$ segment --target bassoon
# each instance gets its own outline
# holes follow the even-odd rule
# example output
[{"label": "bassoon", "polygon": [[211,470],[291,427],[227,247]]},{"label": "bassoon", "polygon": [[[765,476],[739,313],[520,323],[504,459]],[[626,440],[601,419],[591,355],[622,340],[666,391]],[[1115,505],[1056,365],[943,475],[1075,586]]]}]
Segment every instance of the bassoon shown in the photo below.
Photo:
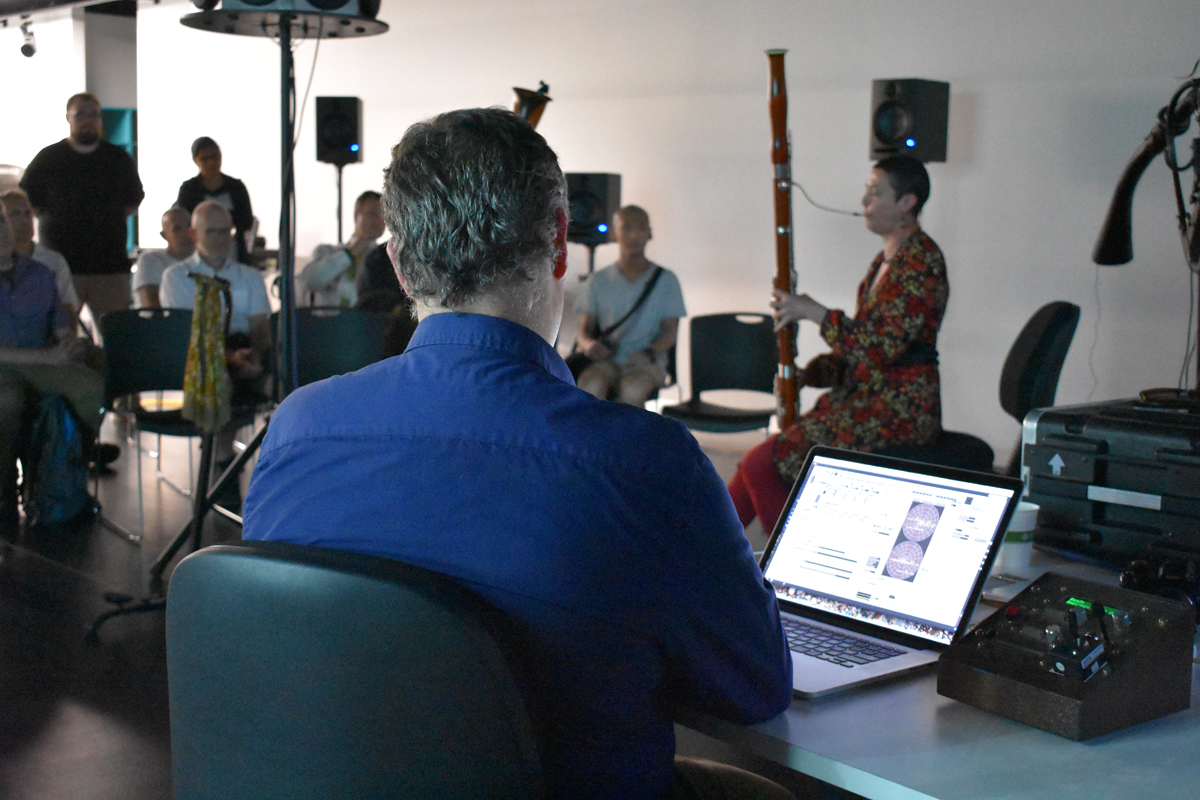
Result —
[{"label": "bassoon", "polygon": [[[793,294],[795,282],[791,224],[791,205],[790,146],[787,125],[787,97],[784,70],[785,49],[766,50],[770,66],[770,94],[769,105],[772,134],[771,160],[774,166],[773,190],[774,198],[776,267],[774,289]],[[780,427],[786,428],[793,424],[798,412],[799,393],[798,376],[795,364],[797,325],[793,322],[778,332],[778,372],[775,378],[775,389]]]}]

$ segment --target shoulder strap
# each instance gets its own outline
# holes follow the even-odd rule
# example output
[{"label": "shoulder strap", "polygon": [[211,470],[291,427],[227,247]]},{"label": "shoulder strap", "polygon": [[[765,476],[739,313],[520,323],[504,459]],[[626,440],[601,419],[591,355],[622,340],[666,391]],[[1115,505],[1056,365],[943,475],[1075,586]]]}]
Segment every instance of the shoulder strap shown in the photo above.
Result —
[{"label": "shoulder strap", "polygon": [[663,270],[662,266],[656,266],[655,271],[631,308],[618,320],[611,325],[599,332],[598,338],[604,338],[620,327],[644,302],[653,290]]}]

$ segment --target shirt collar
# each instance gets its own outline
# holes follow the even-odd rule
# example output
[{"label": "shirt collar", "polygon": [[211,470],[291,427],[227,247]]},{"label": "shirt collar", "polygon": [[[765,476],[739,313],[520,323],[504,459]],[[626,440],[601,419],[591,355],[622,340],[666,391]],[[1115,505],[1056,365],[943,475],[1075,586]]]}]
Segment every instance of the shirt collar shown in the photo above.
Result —
[{"label": "shirt collar", "polygon": [[428,316],[420,322],[406,350],[433,345],[464,345],[500,353],[513,358],[531,362],[563,381],[574,383],[569,370],[560,355],[538,334],[522,325],[505,319],[485,315],[455,312],[443,312]]},{"label": "shirt collar", "polygon": [[[186,264],[189,272],[199,270],[201,274],[205,274],[214,276],[218,274],[218,271],[213,269],[208,263],[203,260],[198,252],[192,252],[194,253],[181,263]],[[226,275],[231,264],[231,260],[227,259],[220,272],[222,276]]]}]

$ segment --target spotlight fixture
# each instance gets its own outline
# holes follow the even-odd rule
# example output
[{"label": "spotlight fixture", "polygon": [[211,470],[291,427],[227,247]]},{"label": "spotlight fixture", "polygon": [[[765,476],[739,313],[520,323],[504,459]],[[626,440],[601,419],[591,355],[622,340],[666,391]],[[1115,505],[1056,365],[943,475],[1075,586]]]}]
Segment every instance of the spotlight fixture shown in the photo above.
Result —
[{"label": "spotlight fixture", "polygon": [[30,17],[26,16],[21,19],[20,27],[24,40],[20,50],[21,54],[26,57],[32,57],[36,52],[36,44],[32,30],[32,23]]}]

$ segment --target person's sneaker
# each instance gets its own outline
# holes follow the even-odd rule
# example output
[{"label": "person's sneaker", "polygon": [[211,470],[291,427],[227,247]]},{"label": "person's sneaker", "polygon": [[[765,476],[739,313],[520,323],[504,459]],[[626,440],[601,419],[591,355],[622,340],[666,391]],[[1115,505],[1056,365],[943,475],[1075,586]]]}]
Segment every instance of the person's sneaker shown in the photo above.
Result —
[{"label": "person's sneaker", "polygon": [[121,452],[118,445],[104,442],[93,442],[85,451],[84,455],[90,467],[102,473],[110,473],[114,471],[108,466],[120,456]]}]

